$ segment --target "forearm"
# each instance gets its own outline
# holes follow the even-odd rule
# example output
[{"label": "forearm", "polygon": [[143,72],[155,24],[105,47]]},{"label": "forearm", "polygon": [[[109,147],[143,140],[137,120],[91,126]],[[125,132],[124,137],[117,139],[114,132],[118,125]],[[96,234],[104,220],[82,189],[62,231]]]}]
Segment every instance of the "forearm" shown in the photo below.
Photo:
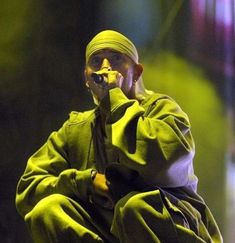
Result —
[{"label": "forearm", "polygon": [[91,169],[80,171],[73,169],[68,169],[60,173],[58,177],[51,175],[38,175],[27,177],[27,175],[23,175],[18,184],[17,191],[16,199],[16,203],[17,209],[21,215],[25,215],[28,212],[43,198],[52,194],[57,193],[72,197],[76,197],[84,201],[88,201],[88,195],[91,190],[91,179],[90,177]]},{"label": "forearm", "polygon": [[[188,182],[188,173],[187,166],[191,166],[193,155],[194,157],[194,144],[190,129],[190,125],[187,116],[179,107],[175,102],[168,98],[162,96],[151,104],[144,106],[140,105],[136,100],[128,100],[120,90],[110,90],[109,105],[109,113],[107,110],[106,127],[106,133],[111,143],[119,152],[118,159],[120,163],[129,168],[136,171],[151,184],[162,181],[164,185],[180,186]],[[103,103],[103,108],[108,109],[108,103]]]},{"label": "forearm", "polygon": [[67,138],[67,128],[66,124],[57,132],[53,132],[49,137],[46,143],[34,154],[30,157],[27,163],[26,169],[18,184],[16,199],[16,205],[19,212],[23,215],[32,209],[38,201],[47,196],[55,193],[59,193],[68,196],[80,198],[82,200],[87,200],[87,194],[90,187],[90,174],[91,170],[80,170],[72,169],[69,160],[69,152]]}]

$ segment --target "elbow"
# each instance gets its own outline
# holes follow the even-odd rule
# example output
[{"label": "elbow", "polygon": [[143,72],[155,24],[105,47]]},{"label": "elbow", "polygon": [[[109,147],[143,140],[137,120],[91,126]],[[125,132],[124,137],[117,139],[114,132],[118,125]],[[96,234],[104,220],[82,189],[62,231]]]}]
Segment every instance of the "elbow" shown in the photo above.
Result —
[{"label": "elbow", "polygon": [[15,200],[15,206],[18,213],[24,218],[27,213],[32,210],[33,205],[32,207],[32,202],[30,202],[30,189],[27,187],[23,187],[27,185],[22,186],[22,181],[20,181],[17,186]]},{"label": "elbow", "polygon": [[17,194],[15,198],[15,203],[16,209],[20,216],[24,218],[26,214],[31,210],[29,209],[27,209],[29,208],[25,205],[24,200],[22,197],[22,195],[18,194]]}]

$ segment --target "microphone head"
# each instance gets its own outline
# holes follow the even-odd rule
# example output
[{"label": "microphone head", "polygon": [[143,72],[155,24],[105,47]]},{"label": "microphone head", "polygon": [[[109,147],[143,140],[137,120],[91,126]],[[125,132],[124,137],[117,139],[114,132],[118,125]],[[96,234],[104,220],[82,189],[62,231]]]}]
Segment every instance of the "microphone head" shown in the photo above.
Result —
[{"label": "microphone head", "polygon": [[100,83],[104,82],[104,76],[100,74],[94,73],[92,73],[91,76],[93,79],[95,83],[100,84]]}]

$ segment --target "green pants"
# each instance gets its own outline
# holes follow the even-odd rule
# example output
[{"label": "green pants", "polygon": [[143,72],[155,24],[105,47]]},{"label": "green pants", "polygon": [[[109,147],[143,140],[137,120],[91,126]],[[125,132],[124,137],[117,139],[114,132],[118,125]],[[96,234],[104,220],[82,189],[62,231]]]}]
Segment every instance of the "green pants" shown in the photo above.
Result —
[{"label": "green pants", "polygon": [[91,243],[95,242],[124,243],[155,243],[159,242],[172,243],[212,242],[210,236],[206,235],[206,229],[202,229],[205,235],[204,240],[191,230],[189,224],[181,211],[172,205],[171,210],[163,199],[159,190],[153,191],[140,193],[132,192],[119,200],[115,207],[114,211],[103,209],[89,203],[83,204],[65,196],[58,194],[54,194],[43,199],[34,207],[34,209],[25,216],[25,220],[35,243],[45,243],[54,242],[69,243],[74,242]]}]

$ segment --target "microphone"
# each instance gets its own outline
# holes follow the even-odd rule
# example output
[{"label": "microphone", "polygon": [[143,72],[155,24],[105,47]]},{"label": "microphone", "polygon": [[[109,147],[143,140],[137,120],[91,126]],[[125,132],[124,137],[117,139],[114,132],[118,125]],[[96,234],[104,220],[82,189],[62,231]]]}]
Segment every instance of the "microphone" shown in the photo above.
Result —
[{"label": "microphone", "polygon": [[94,73],[91,74],[91,76],[93,79],[95,83],[100,84],[104,82],[104,75],[100,74],[98,74],[94,72]]}]

